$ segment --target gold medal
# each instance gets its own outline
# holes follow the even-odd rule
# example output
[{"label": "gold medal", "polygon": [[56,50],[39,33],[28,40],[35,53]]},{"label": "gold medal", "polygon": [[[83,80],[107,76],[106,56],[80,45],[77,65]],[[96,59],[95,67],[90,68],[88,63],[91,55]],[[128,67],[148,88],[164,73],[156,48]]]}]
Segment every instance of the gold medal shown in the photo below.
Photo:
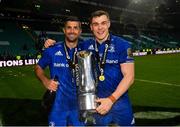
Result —
[{"label": "gold medal", "polygon": [[100,81],[104,81],[105,80],[105,76],[104,75],[100,75],[99,78]]}]

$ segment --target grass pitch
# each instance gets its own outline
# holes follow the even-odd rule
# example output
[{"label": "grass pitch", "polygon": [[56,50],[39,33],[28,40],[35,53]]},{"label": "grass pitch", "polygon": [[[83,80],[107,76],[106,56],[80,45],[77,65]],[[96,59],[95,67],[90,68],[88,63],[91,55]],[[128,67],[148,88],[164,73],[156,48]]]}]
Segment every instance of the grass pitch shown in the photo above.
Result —
[{"label": "grass pitch", "polygon": [[[152,55],[139,57],[135,57],[135,67],[136,71],[135,81],[134,85],[130,88],[129,93],[132,103],[135,114],[136,121],[136,125],[170,125],[168,126],[180,125],[180,67],[180,54],[170,54],[168,55]],[[33,66],[25,66],[21,67],[0,68],[0,125],[47,125],[47,114],[44,113],[41,107],[41,99],[45,89],[40,82],[36,77],[33,70]],[[48,75],[48,68],[46,72]]]}]

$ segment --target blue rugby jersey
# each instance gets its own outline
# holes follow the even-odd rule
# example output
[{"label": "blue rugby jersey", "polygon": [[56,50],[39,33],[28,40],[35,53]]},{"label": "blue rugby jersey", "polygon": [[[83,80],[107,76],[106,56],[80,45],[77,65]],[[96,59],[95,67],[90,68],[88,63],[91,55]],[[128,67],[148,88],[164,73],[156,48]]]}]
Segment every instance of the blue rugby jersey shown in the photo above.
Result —
[{"label": "blue rugby jersey", "polygon": [[[38,65],[43,69],[45,69],[48,65],[50,70],[50,76],[52,80],[54,76],[57,75],[59,79],[58,78],[59,85],[56,93],[56,98],[54,103],[53,108],[59,111],[63,111],[76,110],[78,109],[78,102],[77,97],[76,84],[72,82],[72,73],[70,68],[66,59],[66,56],[64,48],[64,42],[58,42],[53,46],[49,48],[45,49],[45,51],[44,51],[41,59],[39,60]],[[72,60],[74,52],[75,49],[73,47],[72,49],[68,49],[68,52],[71,59]],[[82,44],[78,44],[78,51],[79,50],[81,50],[80,45]]]},{"label": "blue rugby jersey", "polygon": [[[124,63],[133,62],[135,62],[134,61],[133,57],[129,54],[131,52],[130,45],[128,42],[121,38],[113,35],[110,35],[110,44],[108,50],[107,56],[106,57],[106,61],[104,69],[105,80],[103,81],[99,81],[97,88],[98,96],[102,98],[110,96],[115,90],[119,84],[123,77],[123,75],[120,68],[120,64]],[[93,39],[89,39],[84,42],[83,49],[87,49],[91,51],[95,54],[95,40]],[[105,43],[104,43],[96,45],[98,46],[99,56],[102,57],[104,52],[105,47]],[[126,94],[127,93],[123,94],[126,95]]]},{"label": "blue rugby jersey", "polygon": [[[110,35],[110,42],[106,58],[104,70],[105,80],[103,81],[99,81],[98,85],[97,86],[97,96],[101,98],[105,98],[111,95],[116,89],[123,77],[123,75],[121,71],[120,64],[125,63],[129,63],[134,62],[131,51],[129,43],[123,39],[119,37],[112,35]],[[134,120],[131,103],[130,104],[129,98],[127,92],[125,92],[113,105],[110,111],[105,115],[95,114],[94,116],[96,120],[96,124],[101,126],[105,126],[108,125],[112,122],[113,122],[121,126],[130,126],[134,124]],[[83,43],[83,49],[92,51],[95,55],[95,41],[94,39],[90,39]],[[99,55],[102,58],[105,48],[105,43],[104,42],[101,44],[97,44]]]}]

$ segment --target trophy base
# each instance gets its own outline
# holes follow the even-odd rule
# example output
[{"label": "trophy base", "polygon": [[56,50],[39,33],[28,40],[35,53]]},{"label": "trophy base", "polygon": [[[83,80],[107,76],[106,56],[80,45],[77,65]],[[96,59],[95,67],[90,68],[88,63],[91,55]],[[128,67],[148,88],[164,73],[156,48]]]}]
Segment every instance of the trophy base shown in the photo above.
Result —
[{"label": "trophy base", "polygon": [[93,115],[94,115],[94,112],[90,112],[90,110],[88,111],[80,111],[80,121],[82,122],[87,126],[92,126],[96,124],[96,121]]},{"label": "trophy base", "polygon": [[96,97],[97,96],[93,93],[86,93],[84,94],[80,94],[79,97],[79,107],[81,111],[96,112],[96,110],[95,110],[97,107],[98,106],[96,102],[95,103]]}]

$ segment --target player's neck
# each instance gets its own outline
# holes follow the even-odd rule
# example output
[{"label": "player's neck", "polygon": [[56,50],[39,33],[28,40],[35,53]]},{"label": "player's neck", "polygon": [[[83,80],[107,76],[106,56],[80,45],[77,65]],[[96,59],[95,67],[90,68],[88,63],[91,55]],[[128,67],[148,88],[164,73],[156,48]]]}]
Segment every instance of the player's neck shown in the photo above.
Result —
[{"label": "player's neck", "polygon": [[66,46],[70,49],[77,47],[78,41],[72,42],[70,42],[66,41]]},{"label": "player's neck", "polygon": [[105,38],[101,39],[96,38],[96,41],[100,44],[101,44],[107,40],[109,36],[109,33],[108,33]]}]

